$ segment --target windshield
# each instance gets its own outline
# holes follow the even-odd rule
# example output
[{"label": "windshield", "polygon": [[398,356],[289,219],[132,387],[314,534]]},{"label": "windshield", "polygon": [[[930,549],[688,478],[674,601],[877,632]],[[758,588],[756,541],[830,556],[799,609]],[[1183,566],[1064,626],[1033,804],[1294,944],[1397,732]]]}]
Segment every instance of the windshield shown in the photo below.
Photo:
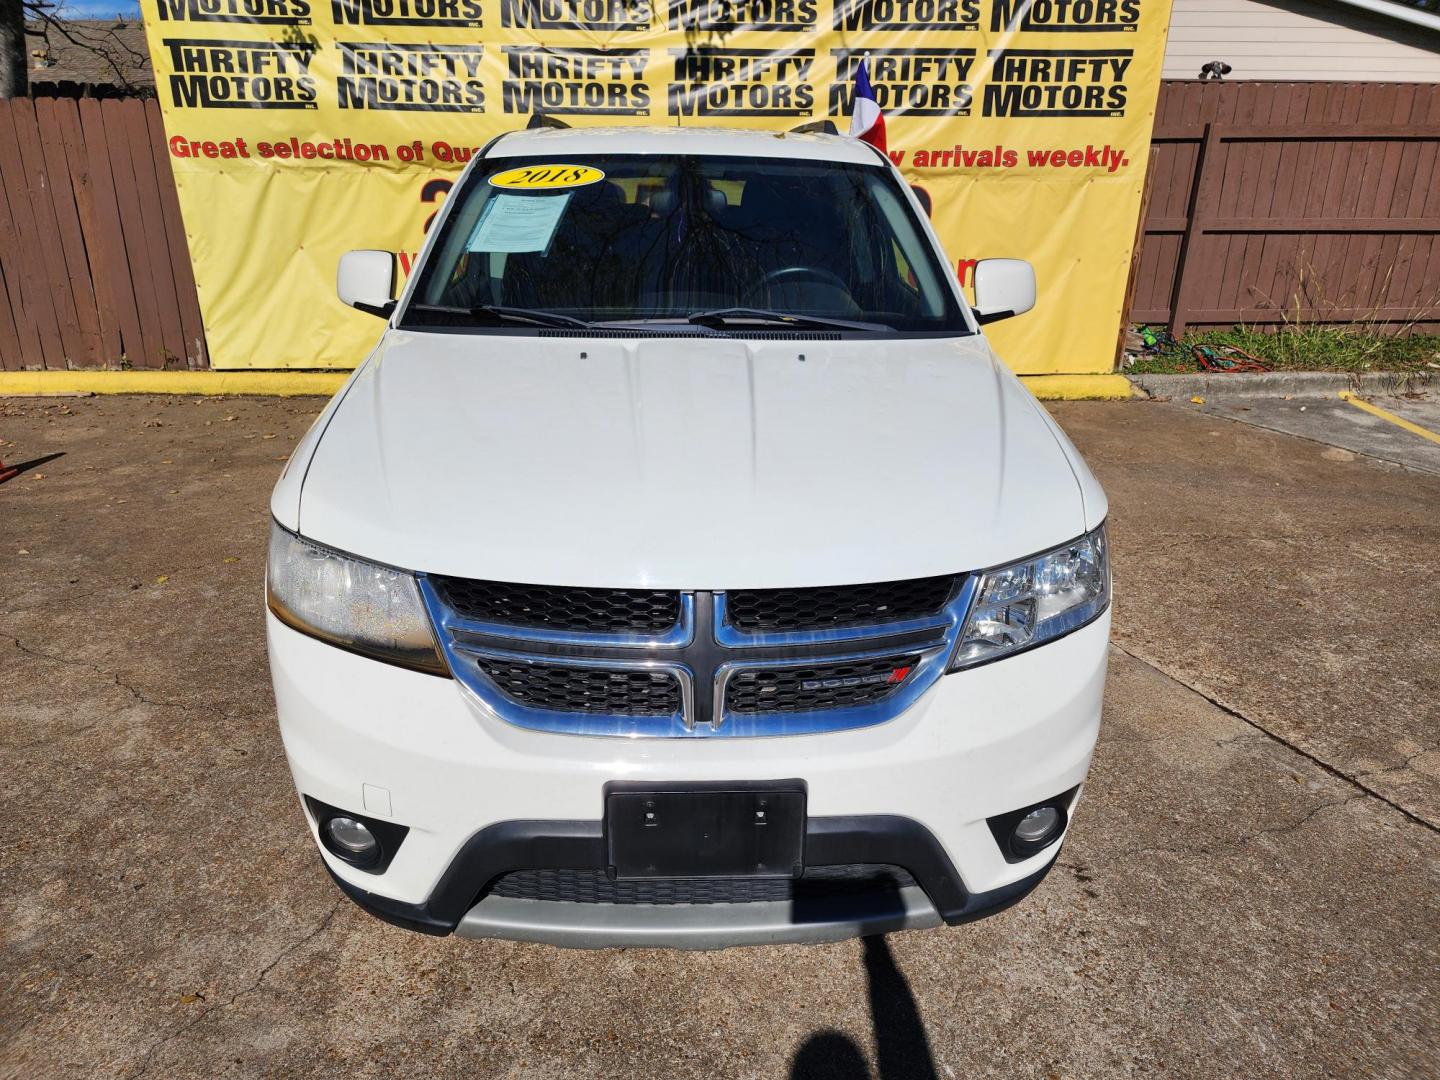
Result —
[{"label": "windshield", "polygon": [[404,315],[405,325],[508,326],[691,321],[718,328],[741,324],[833,325],[858,332],[915,331],[963,333],[969,330],[911,205],[889,170],[879,165],[702,156],[596,155],[577,159],[504,158],[480,163],[447,218]]}]

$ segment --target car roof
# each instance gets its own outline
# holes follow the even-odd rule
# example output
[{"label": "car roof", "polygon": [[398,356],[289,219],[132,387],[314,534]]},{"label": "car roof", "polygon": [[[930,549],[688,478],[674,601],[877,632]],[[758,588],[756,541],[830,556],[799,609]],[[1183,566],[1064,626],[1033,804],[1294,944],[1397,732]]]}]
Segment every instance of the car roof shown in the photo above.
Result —
[{"label": "car roof", "polygon": [[731,128],[614,126],[574,128],[540,128],[505,134],[486,151],[486,158],[527,157],[538,155],[633,154],[724,156],[798,159],[874,165],[883,160],[873,147],[856,139],[836,135],[748,130]]}]

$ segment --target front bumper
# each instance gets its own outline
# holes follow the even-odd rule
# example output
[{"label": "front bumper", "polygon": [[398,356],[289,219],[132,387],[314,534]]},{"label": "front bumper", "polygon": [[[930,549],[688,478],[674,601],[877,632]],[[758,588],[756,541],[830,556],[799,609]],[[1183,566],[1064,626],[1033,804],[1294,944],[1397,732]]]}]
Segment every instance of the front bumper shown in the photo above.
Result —
[{"label": "front bumper", "polygon": [[[383,875],[359,871],[322,851],[327,867],[351,898],[382,918],[432,933],[515,938],[581,946],[621,944],[705,947],[776,941],[812,941],[971,919],[1012,904],[1040,882],[1060,845],[1020,862],[1006,862],[985,819],[1055,796],[1083,783],[1098,734],[1110,618],[1108,614],[1063,639],[996,663],[944,677],[898,719],[875,727],[814,735],[724,740],[628,739],[559,735],[516,728],[495,716],[454,682],[389,666],[332,648],[267,617],[270,657],[282,734],[298,791],[334,806],[403,824],[410,831]],[[917,883],[890,895],[802,912],[794,902],[690,905],[570,904],[482,895],[490,878],[511,869],[596,866],[604,785],[615,780],[644,782],[766,780],[803,777],[808,789],[807,863],[889,863],[909,869]]]},{"label": "front bumper", "polygon": [[936,839],[920,824],[900,817],[866,816],[843,818],[809,818],[805,832],[806,867],[886,864],[902,866],[916,878],[916,885],[855,895],[798,897],[790,900],[734,904],[598,904],[488,896],[476,903],[488,883],[509,871],[521,869],[604,869],[606,858],[602,822],[512,821],[490,826],[470,837],[426,901],[412,905],[367,892],[331,872],[341,889],[361,907],[387,922],[424,933],[531,940],[568,947],[647,946],[706,948],[781,942],[820,942],[862,935],[972,921],[1012,906],[1041,882],[1052,862],[1022,880],[985,893],[970,893]]}]

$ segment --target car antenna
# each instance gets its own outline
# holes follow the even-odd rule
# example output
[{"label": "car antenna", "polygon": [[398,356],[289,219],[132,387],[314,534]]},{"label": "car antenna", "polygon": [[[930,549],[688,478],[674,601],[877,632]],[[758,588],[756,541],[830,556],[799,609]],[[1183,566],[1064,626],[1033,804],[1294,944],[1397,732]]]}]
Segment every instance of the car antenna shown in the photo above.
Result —
[{"label": "car antenna", "polygon": [[547,128],[562,129],[569,129],[571,125],[553,116],[536,110],[532,115],[526,126],[526,130],[531,130]]}]

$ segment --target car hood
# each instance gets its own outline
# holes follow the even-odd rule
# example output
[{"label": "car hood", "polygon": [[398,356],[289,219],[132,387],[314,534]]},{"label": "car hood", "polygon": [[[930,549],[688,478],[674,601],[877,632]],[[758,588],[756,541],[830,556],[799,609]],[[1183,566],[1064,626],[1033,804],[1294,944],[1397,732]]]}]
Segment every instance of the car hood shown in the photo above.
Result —
[{"label": "car hood", "polygon": [[392,331],[350,384],[319,438],[301,486],[298,525],[304,536],[352,553],[411,570],[539,584],[712,589],[854,583],[950,573],[996,565],[1067,541],[1085,530],[1085,506],[1070,458],[1039,406],[978,336],[946,339],[747,340],[719,337],[580,338]]}]

